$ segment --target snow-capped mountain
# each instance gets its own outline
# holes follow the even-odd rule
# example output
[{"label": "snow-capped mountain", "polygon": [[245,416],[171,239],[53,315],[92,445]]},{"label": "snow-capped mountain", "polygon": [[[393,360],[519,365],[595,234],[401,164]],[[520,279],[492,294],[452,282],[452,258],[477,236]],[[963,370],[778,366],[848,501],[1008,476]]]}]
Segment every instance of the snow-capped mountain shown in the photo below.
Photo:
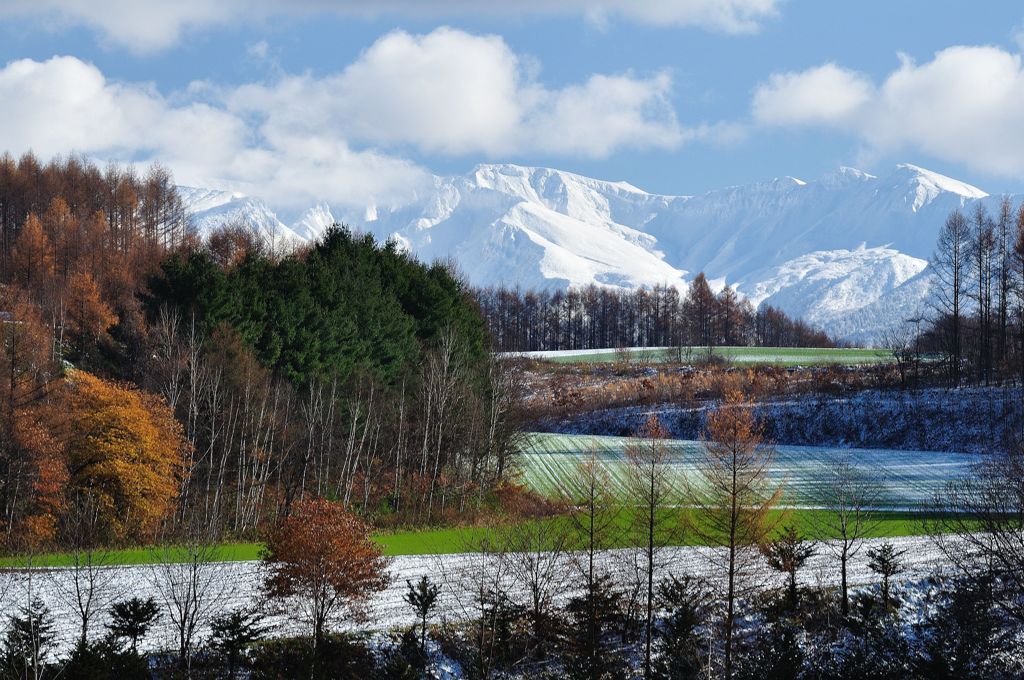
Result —
[{"label": "snow-capped mountain", "polygon": [[212,189],[178,186],[178,192],[182,199],[185,209],[190,213],[192,225],[199,234],[205,237],[213,230],[223,225],[236,224],[248,226],[264,240],[268,245],[289,248],[315,237],[314,233],[297,232],[282,223],[274,212],[260,199],[236,192],[224,191]]},{"label": "snow-capped mountain", "polygon": [[898,165],[892,173],[879,177],[847,167],[810,182],[789,177],[713,191],[697,196],[667,196],[647,193],[627,183],[601,181],[558,170],[507,165],[480,165],[465,175],[435,178],[432,190],[404,205],[388,208],[370,205],[358,211],[333,212],[325,202],[315,205],[288,227],[260,200],[242,195],[195,189],[182,190],[200,232],[229,220],[244,220],[265,237],[292,243],[317,238],[336,218],[382,239],[393,238],[423,259],[453,258],[473,284],[552,288],[596,284],[630,288],[660,284],[682,285],[699,270],[712,280],[733,286],[755,304],[770,304],[819,325],[839,336],[862,342],[876,341],[887,326],[921,314],[931,281],[926,263],[948,211],[984,200],[994,210],[997,199],[972,186],[913,165]]}]

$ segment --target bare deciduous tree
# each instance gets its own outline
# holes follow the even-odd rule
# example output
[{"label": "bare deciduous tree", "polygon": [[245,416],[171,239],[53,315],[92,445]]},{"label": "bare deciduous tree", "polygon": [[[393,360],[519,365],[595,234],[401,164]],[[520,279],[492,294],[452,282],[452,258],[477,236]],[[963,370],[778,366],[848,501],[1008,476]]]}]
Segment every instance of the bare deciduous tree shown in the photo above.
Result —
[{"label": "bare deciduous tree", "polygon": [[231,579],[226,577],[224,563],[218,561],[218,548],[211,542],[199,537],[194,537],[180,545],[168,545],[155,549],[153,563],[149,576],[150,582],[160,601],[175,632],[180,664],[185,673],[190,671],[199,631],[221,608],[232,586]]},{"label": "bare deciduous tree", "polygon": [[884,495],[879,476],[871,476],[847,460],[842,460],[829,469],[825,478],[814,492],[814,502],[825,511],[815,514],[815,530],[825,549],[831,553],[839,560],[841,576],[840,583],[841,610],[844,617],[849,613],[848,580],[848,564],[859,553],[865,539],[873,532],[877,525],[876,510]]},{"label": "bare deciduous tree", "polygon": [[596,447],[592,447],[590,457],[580,462],[563,490],[566,502],[571,505],[570,524],[574,539],[581,549],[573,554],[572,564],[583,582],[584,597],[579,600],[584,627],[581,636],[581,649],[588,680],[599,680],[601,673],[601,666],[603,621],[608,617],[608,612],[597,611],[599,604],[607,593],[608,575],[598,564],[599,551],[611,543],[617,530],[614,520],[619,503],[611,496],[612,481],[597,457]]},{"label": "bare deciduous tree", "polygon": [[88,642],[90,630],[98,614],[108,606],[116,595],[113,589],[115,573],[110,567],[111,562],[109,550],[104,547],[105,543],[99,532],[99,501],[90,493],[80,490],[70,502],[71,507],[65,515],[65,544],[69,549],[71,564],[69,568],[54,575],[53,585],[55,593],[74,611],[79,620],[79,643],[84,646]]},{"label": "bare deciduous tree", "polygon": [[1024,622],[1024,475],[1024,453],[1013,451],[1008,453],[994,455],[977,466],[971,476],[948,483],[934,498],[932,519],[928,523],[930,535],[949,562],[967,579],[985,581],[995,604],[1020,622]]},{"label": "bare deciduous tree", "polygon": [[677,512],[668,512],[682,505],[677,490],[679,485],[673,483],[672,468],[666,441],[668,433],[655,416],[650,416],[638,433],[640,440],[626,450],[628,465],[626,478],[627,494],[626,501],[630,519],[632,542],[637,545],[639,592],[643,610],[643,675],[645,679],[651,678],[656,602],[656,585],[665,561],[663,548],[681,536]]},{"label": "bare deciduous tree", "polygon": [[950,362],[950,376],[953,384],[959,384],[963,345],[963,321],[968,283],[971,235],[969,222],[961,212],[954,210],[948,217],[940,232],[931,263],[937,282],[935,287],[933,304],[937,312],[948,319],[948,329],[945,340]]},{"label": "bare deciduous tree", "polygon": [[532,629],[531,653],[538,658],[545,656],[554,641],[556,631],[555,620],[555,601],[557,596],[565,590],[569,581],[566,573],[569,533],[564,524],[542,520],[516,522],[502,529],[500,539],[507,556],[509,578],[514,587],[525,594],[525,607]]}]

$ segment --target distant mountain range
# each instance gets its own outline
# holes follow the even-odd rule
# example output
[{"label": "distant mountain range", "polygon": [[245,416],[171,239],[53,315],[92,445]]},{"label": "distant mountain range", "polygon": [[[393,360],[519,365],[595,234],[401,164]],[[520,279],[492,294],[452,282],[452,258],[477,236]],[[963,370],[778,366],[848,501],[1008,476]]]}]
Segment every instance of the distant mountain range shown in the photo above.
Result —
[{"label": "distant mountain range", "polygon": [[231,220],[248,225],[269,242],[285,247],[317,238],[332,223],[338,220],[383,239],[394,238],[422,259],[453,258],[473,284],[549,288],[595,284],[628,288],[666,284],[682,286],[696,273],[703,270],[716,286],[731,285],[757,305],[769,304],[821,326],[836,336],[859,342],[876,342],[885,328],[923,312],[931,281],[928,264],[939,229],[952,208],[970,209],[972,202],[983,201],[994,211],[999,198],[970,185],[912,165],[900,165],[884,178],[846,167],[809,182],[789,177],[722,189],[695,196],[666,196],[647,193],[625,182],[601,181],[557,170],[506,165],[479,165],[466,175],[434,178],[433,189],[402,206],[367,206],[359,211],[333,211],[326,203],[316,204],[287,226],[260,198],[222,191],[181,187],[182,196],[200,234]]}]

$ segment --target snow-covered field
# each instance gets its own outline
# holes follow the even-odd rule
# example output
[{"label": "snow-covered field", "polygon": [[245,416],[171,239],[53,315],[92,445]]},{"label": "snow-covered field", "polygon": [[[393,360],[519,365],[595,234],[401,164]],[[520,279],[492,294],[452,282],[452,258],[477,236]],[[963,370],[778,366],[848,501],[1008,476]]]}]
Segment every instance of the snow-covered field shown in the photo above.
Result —
[{"label": "snow-covered field", "polygon": [[[821,348],[717,346],[710,350],[714,356],[738,365],[769,364],[793,366],[800,365],[855,365],[887,363],[893,361],[890,352],[883,349],[855,348]],[[669,347],[645,347],[581,349],[571,350],[547,350],[500,353],[501,357],[544,359],[559,362],[608,362],[615,361],[625,354],[638,360],[655,362],[666,361],[699,361],[707,357],[708,348],[696,346],[682,349]]]},{"label": "snow-covered field", "polygon": [[633,354],[640,354],[666,352],[672,348],[662,347],[635,348],[631,347],[622,349],[612,348],[583,349],[569,350],[545,350],[521,352],[512,352],[500,353],[500,357],[515,357],[545,359],[569,358],[578,357],[600,357],[617,355],[624,351]]},{"label": "snow-covered field", "polygon": [[[407,580],[414,581],[425,575],[443,587],[437,620],[459,621],[471,618],[477,605],[473,593],[479,591],[480,583],[500,577],[514,597],[525,598],[525,586],[516,579],[515,556],[458,554],[398,557],[390,564],[391,580],[389,587],[368,602],[365,622],[357,625],[368,630],[387,630],[412,625],[413,615],[403,599]],[[55,615],[61,647],[66,649],[75,638],[78,619],[70,596],[74,582],[73,571],[66,569],[42,569],[29,572],[3,572],[5,588],[1,608],[9,613],[35,596],[43,600]],[[261,567],[257,561],[207,564],[200,580],[210,582],[206,604],[210,614],[260,604]],[[104,612],[111,601],[134,596],[153,597],[162,603],[166,593],[166,572],[155,566],[106,567],[99,582],[103,585],[98,604]],[[721,586],[720,550],[700,547],[665,548],[658,560],[664,565],[660,574],[690,575],[706,580],[711,587]],[[907,569],[901,577],[908,582],[918,581],[944,567],[942,554],[928,537],[891,538],[903,554]],[[835,586],[839,580],[838,564],[824,545],[800,574],[804,583],[817,586]],[[550,587],[562,603],[574,593],[573,577],[578,573],[575,555],[562,555],[552,571],[555,580]],[[636,551],[617,550],[601,553],[601,566],[628,582]],[[146,650],[176,647],[173,624],[165,610],[161,620],[141,646]],[[851,562],[850,584],[861,587],[876,582],[867,565],[866,550],[880,540],[868,540]],[[302,631],[302,617],[278,612],[270,614],[267,620],[274,636]],[[208,636],[208,617],[202,617],[198,638]],[[97,617],[92,635],[100,635],[106,614]],[[777,586],[782,580],[771,577]]]},{"label": "snow-covered field", "polygon": [[[898,509],[916,508],[932,500],[947,482],[967,475],[980,458],[974,454],[876,449],[852,449],[836,447],[775,446],[772,463],[768,473],[773,482],[784,487],[787,504],[799,507],[813,507],[821,504],[822,485],[831,479],[829,473],[840,463],[848,463],[877,485],[877,506]],[[524,482],[539,494],[562,496],[577,472],[579,463],[594,455],[617,490],[625,492],[628,484],[627,450],[641,442],[637,438],[533,433],[521,457]],[[703,443],[693,440],[663,440],[668,460],[678,482],[699,483],[698,465],[703,455]]]}]

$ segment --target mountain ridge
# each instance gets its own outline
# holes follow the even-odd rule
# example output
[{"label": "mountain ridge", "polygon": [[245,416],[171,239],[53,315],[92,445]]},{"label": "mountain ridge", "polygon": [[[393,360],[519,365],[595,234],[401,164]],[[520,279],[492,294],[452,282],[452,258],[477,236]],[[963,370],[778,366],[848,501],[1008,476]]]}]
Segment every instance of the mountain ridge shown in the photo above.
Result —
[{"label": "mountain ridge", "polygon": [[552,168],[487,163],[475,165],[467,174],[434,178],[433,189],[402,205],[334,211],[325,201],[315,204],[288,226],[260,199],[230,192],[185,188],[185,201],[201,234],[228,220],[242,220],[266,239],[291,246],[315,239],[334,221],[341,220],[382,240],[390,238],[423,259],[454,259],[472,284],[554,288],[592,284],[630,288],[663,284],[682,287],[699,270],[721,285],[731,285],[755,304],[772,304],[848,340],[876,343],[887,326],[919,314],[927,296],[927,265],[938,231],[950,210],[996,199],[977,187],[912,164],[900,164],[882,177],[846,166],[809,181],[786,176],[689,195],[651,194],[625,181],[606,181]]}]

